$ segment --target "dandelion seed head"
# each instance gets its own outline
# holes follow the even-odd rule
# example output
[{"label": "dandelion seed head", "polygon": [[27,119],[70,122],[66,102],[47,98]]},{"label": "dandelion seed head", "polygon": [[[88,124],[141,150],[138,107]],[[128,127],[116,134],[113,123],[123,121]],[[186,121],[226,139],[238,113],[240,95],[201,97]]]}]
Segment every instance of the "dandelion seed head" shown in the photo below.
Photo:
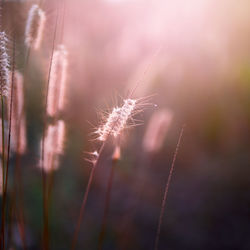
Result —
[{"label": "dandelion seed head", "polygon": [[10,79],[9,76],[9,66],[10,68],[9,61],[9,57],[7,51],[7,47],[8,39],[5,32],[0,32],[0,95],[4,96],[8,96],[9,90]]}]

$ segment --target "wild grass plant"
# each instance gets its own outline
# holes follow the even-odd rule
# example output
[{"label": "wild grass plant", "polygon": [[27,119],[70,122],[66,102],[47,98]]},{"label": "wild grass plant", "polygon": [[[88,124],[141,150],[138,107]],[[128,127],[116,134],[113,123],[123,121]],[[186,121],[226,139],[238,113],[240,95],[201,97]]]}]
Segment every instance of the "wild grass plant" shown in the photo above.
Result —
[{"label": "wild grass plant", "polygon": [[[52,14],[46,12],[41,3],[29,5],[29,11],[25,12],[26,18],[25,34],[17,39],[17,35],[20,31],[13,29],[8,38],[4,30],[4,23],[1,19],[0,48],[0,81],[2,137],[1,160],[1,186],[2,202],[1,225],[1,249],[32,249],[29,234],[27,230],[29,221],[25,218],[27,214],[24,207],[26,196],[23,180],[23,175],[29,176],[27,170],[23,167],[24,163],[22,159],[29,149],[28,137],[30,133],[26,120],[27,105],[26,100],[27,82],[29,81],[32,67],[31,62],[36,62],[41,68],[44,75],[43,90],[40,96],[41,104],[41,133],[39,147],[39,160],[36,159],[37,171],[41,170],[42,208],[42,214],[40,218],[42,222],[42,237],[34,244],[37,248],[47,250],[52,248],[57,249],[53,244],[53,239],[50,232],[51,207],[53,207],[54,180],[57,172],[61,171],[60,167],[62,158],[65,152],[65,143],[67,139],[67,117],[66,113],[68,93],[74,79],[69,74],[70,56],[71,52],[64,43],[65,8],[65,0],[62,4],[57,2]],[[98,249],[104,249],[105,241],[109,219],[113,184],[115,173],[124,159],[121,155],[126,145],[126,140],[132,127],[144,126],[144,121],[138,118],[145,111],[152,113],[157,108],[153,103],[153,96],[143,97],[136,97],[136,91],[140,86],[140,80],[119,103],[114,105],[109,111],[105,111],[100,114],[101,121],[92,134],[95,149],[88,153],[88,158],[82,162],[86,165],[90,163],[90,171],[81,204],[79,214],[74,222],[70,234],[72,238],[71,245],[66,247],[73,250],[79,247],[77,243],[86,219],[87,204],[97,169],[105,165],[104,155],[106,148],[112,148],[111,159],[111,166],[107,184],[105,188],[105,198],[97,243]],[[144,150],[149,154],[160,151],[168,128],[172,120],[172,113],[164,112],[157,119],[153,121],[144,137]],[[183,131],[182,127],[164,194],[156,236],[154,249],[157,250],[166,202],[167,195]],[[46,32],[48,26],[52,27],[51,38],[48,42]],[[45,49],[48,56],[42,60],[44,64],[39,61]],[[1,10],[5,15],[6,4],[2,4]],[[16,63],[18,57],[23,62],[22,66]],[[19,48],[23,48],[25,53],[20,53]],[[18,3],[20,6],[27,3]],[[73,172],[74,166],[70,166]],[[82,245],[80,249],[86,249]],[[150,66],[146,71],[150,71]]]}]

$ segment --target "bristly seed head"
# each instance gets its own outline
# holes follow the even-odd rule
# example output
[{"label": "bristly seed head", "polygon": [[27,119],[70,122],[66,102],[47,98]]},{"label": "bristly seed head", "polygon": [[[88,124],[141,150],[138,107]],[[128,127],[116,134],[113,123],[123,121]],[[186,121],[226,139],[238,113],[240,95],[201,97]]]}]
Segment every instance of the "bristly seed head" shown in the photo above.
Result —
[{"label": "bristly seed head", "polygon": [[[63,155],[63,149],[65,134],[65,126],[64,121],[60,120],[54,125],[49,125],[44,140],[44,159],[42,159],[42,151],[40,160],[39,167],[44,169],[44,171],[49,172],[55,170],[57,170],[59,166],[59,155]],[[42,140],[40,144],[41,152],[42,150]]]},{"label": "bristly seed head", "polygon": [[42,9],[41,10],[37,4],[33,4],[29,12],[27,21],[26,25],[25,34],[25,42],[28,47],[30,47],[32,46],[35,50],[39,48],[42,38],[44,28],[46,19],[45,13]]},{"label": "bristly seed head", "polygon": [[52,59],[50,78],[49,84],[48,95],[47,113],[51,116],[52,116],[56,115],[58,111],[62,111],[64,107],[65,101],[66,84],[67,72],[68,63],[67,54],[68,54],[67,50],[63,44],[57,46],[59,47],[54,51]]},{"label": "bristly seed head", "polygon": [[5,32],[0,32],[0,95],[3,96],[8,96],[9,88],[9,65],[9,57],[7,53],[7,44],[8,40],[6,35]]},{"label": "bristly seed head", "polygon": [[124,102],[123,106],[119,107],[115,107],[112,111],[108,116],[105,123],[98,128],[95,133],[98,134],[98,138],[100,141],[104,141],[109,137],[107,136],[112,136],[116,138],[120,135],[122,131],[125,127],[128,121],[132,116],[133,111],[135,110],[137,100],[133,99],[125,99]]}]

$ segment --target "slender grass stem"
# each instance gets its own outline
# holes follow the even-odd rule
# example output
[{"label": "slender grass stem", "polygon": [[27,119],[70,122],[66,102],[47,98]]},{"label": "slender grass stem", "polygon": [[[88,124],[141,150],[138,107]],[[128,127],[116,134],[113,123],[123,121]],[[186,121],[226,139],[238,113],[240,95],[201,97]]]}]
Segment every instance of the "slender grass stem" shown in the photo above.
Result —
[{"label": "slender grass stem", "polygon": [[156,250],[158,249],[160,233],[161,229],[161,224],[162,226],[164,212],[166,204],[167,198],[167,196],[171,180],[172,177],[175,164],[175,163],[179,149],[182,137],[184,131],[185,125],[183,125],[183,126],[180,133],[177,144],[174,154],[171,166],[170,171],[167,182],[165,188],[165,190],[162,202],[160,214],[158,224],[155,241],[154,250]]},{"label": "slender grass stem", "polygon": [[4,189],[5,191],[3,195],[3,206],[6,207],[6,202],[8,183],[8,174],[9,170],[10,154],[11,136],[12,115],[13,100],[14,88],[14,84],[15,66],[15,36],[14,34],[13,43],[13,49],[12,60],[12,64],[11,83],[11,92],[10,99],[9,118],[9,122],[8,139],[7,158],[5,180],[4,185]]},{"label": "slender grass stem", "polygon": [[20,212],[16,211],[17,224],[21,240],[22,244],[22,246],[23,250],[26,250],[27,249],[26,244],[26,238],[25,234],[24,225],[23,217],[24,217],[22,213],[23,213],[23,210],[18,211]]},{"label": "slender grass stem", "polygon": [[113,182],[114,172],[115,169],[117,164],[117,160],[112,160],[112,164],[109,176],[107,189],[106,192],[105,201],[105,205],[104,212],[102,220],[101,231],[99,236],[98,245],[98,250],[101,250],[103,246],[103,243],[105,235],[106,230],[107,220],[109,210],[111,195],[112,186]]},{"label": "slender grass stem", "polygon": [[103,142],[99,151],[98,157],[95,162],[91,170],[91,171],[87,185],[86,191],[85,191],[82,202],[81,206],[80,211],[76,225],[76,226],[73,239],[72,242],[71,250],[74,250],[76,246],[77,241],[79,232],[80,230],[81,223],[83,219],[84,214],[87,200],[90,189],[93,179],[95,171],[100,159],[100,157],[104,148],[105,144],[105,142]]},{"label": "slender grass stem", "polygon": [[47,186],[46,182],[47,182],[46,174],[44,168],[44,149],[45,133],[47,122],[47,118],[46,114],[48,98],[48,92],[50,80],[51,68],[53,58],[55,43],[57,30],[58,18],[58,8],[57,10],[56,19],[53,37],[52,51],[51,54],[49,68],[47,84],[46,88],[45,101],[45,105],[43,121],[43,125],[42,144],[42,154],[41,158],[42,166],[42,177],[43,197],[43,249],[45,250],[49,249],[49,243],[48,214],[48,203]]},{"label": "slender grass stem", "polygon": [[54,181],[54,173],[55,175],[54,171],[55,171],[52,167],[52,171],[50,173],[49,171],[48,178],[48,188],[47,192],[49,203],[50,203],[52,192]]},{"label": "slender grass stem", "polygon": [[[22,187],[23,187],[21,175],[20,161],[21,159],[19,155],[20,154],[17,154],[16,161],[16,167],[14,173],[14,183],[13,200],[12,202],[13,206],[13,215],[14,213],[17,221],[18,229],[19,231],[22,244],[22,248],[25,250],[26,248],[26,243],[25,226],[25,222],[23,210],[23,191]],[[17,197],[18,199],[18,205],[17,202]],[[17,208],[18,206],[18,210],[17,212]]]},{"label": "slender grass stem", "polygon": [[[1,97],[1,106],[2,110],[1,114],[2,120],[2,170],[3,170],[2,174],[3,180],[2,179],[3,185],[2,183],[3,189],[3,197],[5,197],[5,142],[4,121],[4,98],[2,94]],[[3,198],[2,211],[2,227],[1,227],[2,243],[3,249],[5,249],[5,203]]]},{"label": "slender grass stem", "polygon": [[18,127],[18,132],[16,136],[17,141],[16,160],[14,175],[14,182],[13,201],[11,202],[15,203],[14,202],[18,197],[18,205],[15,205],[14,208],[15,210],[18,206],[18,211],[15,212],[16,217],[20,234],[21,242],[22,240],[22,245],[23,249],[26,249],[26,244],[25,225],[24,221],[25,223],[23,204],[23,187],[21,167],[21,156],[19,152],[20,152],[20,122],[23,116],[23,110],[20,117],[21,118],[17,121]]}]

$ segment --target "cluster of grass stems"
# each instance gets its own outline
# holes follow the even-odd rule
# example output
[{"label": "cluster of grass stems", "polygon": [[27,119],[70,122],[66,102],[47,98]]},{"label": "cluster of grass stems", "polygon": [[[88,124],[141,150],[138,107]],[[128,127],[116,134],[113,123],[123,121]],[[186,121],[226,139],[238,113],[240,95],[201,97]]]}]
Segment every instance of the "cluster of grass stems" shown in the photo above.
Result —
[{"label": "cluster of grass stems", "polygon": [[[25,222],[22,207],[22,200],[23,196],[22,187],[22,181],[20,169],[20,153],[17,145],[16,152],[16,166],[14,169],[14,188],[8,185],[12,136],[12,123],[14,122],[21,126],[20,120],[24,117],[24,111],[22,106],[21,117],[17,118],[13,116],[13,103],[15,95],[15,77],[16,43],[15,30],[8,41],[12,41],[11,48],[11,65],[8,69],[11,76],[9,80],[10,84],[8,95],[4,94],[3,90],[5,83],[3,78],[4,68],[0,68],[2,136],[2,203],[0,243],[1,250],[9,249],[12,243],[12,223],[15,217],[17,221],[23,249],[27,249],[27,245],[25,231]],[[50,131],[57,131],[56,125],[48,123],[48,118],[52,118],[56,124],[64,121],[59,121],[59,115],[61,111],[60,104],[54,102],[64,87],[62,81],[66,81],[60,70],[57,73],[56,50],[59,44],[63,44],[63,36],[65,9],[65,2],[63,1],[61,6],[56,9],[55,19],[53,33],[53,40],[51,46],[47,79],[45,86],[43,117],[43,127],[41,143],[41,157],[39,165],[41,173],[43,196],[43,235],[41,245],[43,250],[48,250],[50,247],[49,232],[49,209],[51,201],[51,194],[53,187],[53,173],[58,167],[58,155],[62,154],[63,150],[59,149],[50,155],[50,149],[46,148],[48,138]],[[104,211],[101,223],[101,228],[98,241],[98,249],[101,250],[103,247],[111,197],[112,186],[114,174],[120,159],[120,149],[121,145],[120,140],[124,129],[129,125],[129,121],[133,122],[132,126],[136,125],[133,116],[142,111],[146,105],[145,98],[139,99],[134,99],[133,95],[138,83],[123,102],[122,106],[116,107],[107,115],[103,122],[94,133],[99,137],[95,138],[101,142],[99,149],[91,153],[91,160],[92,166],[76,223],[71,245],[72,250],[76,248],[82,222],[84,218],[85,210],[88,197],[97,167],[101,164],[100,159],[105,146],[111,137],[114,144],[114,153],[112,159],[112,164],[108,180],[105,198]],[[45,25],[46,14],[42,9],[42,1],[37,5],[33,5],[29,14],[28,21],[26,28],[26,44],[27,48],[24,69],[24,85],[27,78],[30,57],[33,56],[33,51],[38,50],[41,42],[44,38],[42,36],[43,27],[37,27],[36,25]],[[184,126],[181,130],[171,166],[163,197],[156,235],[154,250],[158,249],[161,227],[166,204],[166,200],[173,171],[184,128]],[[53,140],[59,140],[60,135],[59,132],[52,132]],[[17,208],[16,196],[19,196],[19,211]],[[8,124],[8,131],[6,139],[6,128],[5,124]],[[16,144],[21,144],[19,135]],[[61,65],[62,69],[67,64]],[[59,144],[63,143],[61,138]],[[2,11],[4,10],[4,6],[2,6]],[[61,148],[62,144],[57,146]]]}]

